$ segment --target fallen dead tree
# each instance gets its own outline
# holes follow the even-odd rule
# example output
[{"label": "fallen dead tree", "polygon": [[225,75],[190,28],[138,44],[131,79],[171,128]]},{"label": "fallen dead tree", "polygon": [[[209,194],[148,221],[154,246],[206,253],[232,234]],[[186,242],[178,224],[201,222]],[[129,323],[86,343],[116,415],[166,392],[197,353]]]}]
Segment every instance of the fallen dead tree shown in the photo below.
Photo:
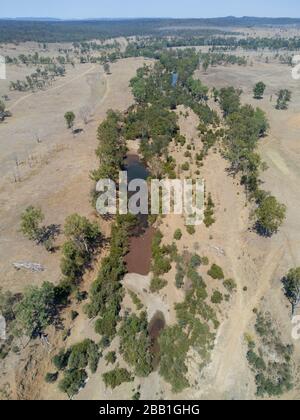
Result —
[{"label": "fallen dead tree", "polygon": [[32,272],[41,272],[45,271],[45,269],[41,264],[28,262],[16,262],[18,263],[13,263],[14,268],[19,271],[19,270],[23,269],[28,270]]}]

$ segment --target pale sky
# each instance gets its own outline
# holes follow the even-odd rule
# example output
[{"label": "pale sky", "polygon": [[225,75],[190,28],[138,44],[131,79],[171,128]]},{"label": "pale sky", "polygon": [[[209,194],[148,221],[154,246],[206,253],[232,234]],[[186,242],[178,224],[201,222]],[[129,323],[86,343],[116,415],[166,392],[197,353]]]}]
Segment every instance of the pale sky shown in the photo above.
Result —
[{"label": "pale sky", "polygon": [[48,17],[67,18],[105,18],[109,17],[113,18],[122,17],[177,17],[181,18],[222,17],[231,15],[240,16],[281,17],[300,17],[300,0],[253,0],[249,1],[237,0],[162,0],[46,0],[1,0],[0,13],[0,17]]}]

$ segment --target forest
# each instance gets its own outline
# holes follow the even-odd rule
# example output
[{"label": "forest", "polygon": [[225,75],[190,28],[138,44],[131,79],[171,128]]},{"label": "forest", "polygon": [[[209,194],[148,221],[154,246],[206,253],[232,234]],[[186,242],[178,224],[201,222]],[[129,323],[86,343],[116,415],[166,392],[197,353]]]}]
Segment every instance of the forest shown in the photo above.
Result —
[{"label": "forest", "polygon": [[225,17],[227,18],[201,19],[133,19],[105,20],[65,21],[57,19],[41,20],[4,19],[0,20],[0,42],[24,42],[28,41],[47,42],[76,42],[85,41],[93,39],[108,39],[108,38],[152,35],[157,36],[172,36],[197,37],[202,36],[205,38],[212,35],[224,35],[233,34],[230,30],[226,31],[222,28],[263,26],[270,25],[296,25],[300,23],[300,19],[278,18],[279,19],[243,17],[245,18]]}]

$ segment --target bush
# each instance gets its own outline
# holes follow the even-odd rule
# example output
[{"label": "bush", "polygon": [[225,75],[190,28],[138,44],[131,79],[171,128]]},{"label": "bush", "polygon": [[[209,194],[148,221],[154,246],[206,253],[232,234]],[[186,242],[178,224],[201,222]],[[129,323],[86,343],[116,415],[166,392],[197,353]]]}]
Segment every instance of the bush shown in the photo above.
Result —
[{"label": "bush", "polygon": [[71,320],[74,321],[79,315],[80,314],[76,311],[72,311],[71,314]]},{"label": "bush", "polygon": [[147,377],[152,371],[151,339],[149,335],[148,328],[147,316],[146,312],[143,312],[140,317],[134,314],[125,319],[119,331],[120,339],[120,352],[127,363],[134,368],[135,374],[140,377]]},{"label": "bush", "polygon": [[95,330],[97,334],[108,337],[108,338],[112,339],[115,337],[116,333],[116,329],[119,318],[115,312],[112,307],[110,311],[109,308],[102,318],[98,319],[95,324]]},{"label": "bush", "polygon": [[129,294],[132,300],[132,301],[136,307],[138,311],[143,309],[144,305],[143,304],[139,298],[138,295],[131,291],[129,291]]},{"label": "bush", "polygon": [[176,286],[179,290],[180,289],[183,287],[184,283],[185,273],[184,269],[181,264],[177,263],[176,269],[177,269],[176,277],[175,278]]},{"label": "bush", "polygon": [[151,269],[155,277],[158,277],[169,272],[171,269],[171,262],[168,256],[173,249],[169,247],[161,246],[163,235],[159,230],[155,235],[152,242],[152,265]]},{"label": "bush", "polygon": [[59,389],[70,397],[72,397],[78,393],[80,389],[84,387],[86,383],[86,381],[88,377],[86,371],[82,369],[83,370],[70,370],[66,371],[64,378],[60,381],[59,385]]},{"label": "bush", "polygon": [[21,218],[21,231],[28,239],[37,241],[40,237],[41,233],[40,223],[44,220],[44,216],[41,209],[30,206],[22,213]]},{"label": "bush", "polygon": [[225,280],[223,284],[227,291],[231,293],[235,290],[236,290],[237,286],[235,281],[232,279],[229,279]]},{"label": "bush", "polygon": [[177,229],[174,234],[174,238],[175,240],[180,241],[182,237],[182,231],[179,229]]},{"label": "bush", "polygon": [[193,235],[196,233],[195,227],[193,226],[188,226],[186,227],[188,234]]},{"label": "bush", "polygon": [[47,373],[45,377],[45,381],[49,384],[55,383],[57,381],[58,377],[58,372],[54,373]]},{"label": "bush", "polygon": [[116,369],[109,372],[103,374],[103,379],[106,386],[111,388],[114,389],[124,383],[133,382],[133,379],[131,374],[125,369],[116,368]]},{"label": "bush", "polygon": [[159,292],[162,289],[167,286],[168,282],[165,280],[158,277],[153,277],[151,281],[150,287],[150,291],[153,293]]},{"label": "bush", "polygon": [[177,393],[182,391],[190,385],[186,377],[188,370],[185,362],[187,353],[189,349],[189,343],[188,338],[179,326],[175,326],[164,329],[159,339],[160,349],[161,353],[160,374],[166,381],[172,385],[173,392]]},{"label": "bush", "polygon": [[182,165],[181,167],[182,171],[189,171],[190,167],[189,163],[187,162],[183,164]]},{"label": "bush", "polygon": [[209,194],[208,199],[206,204],[206,208],[204,212],[204,223],[207,228],[214,224],[215,223],[214,214],[214,210],[215,206],[212,199],[211,194]]},{"label": "bush", "polygon": [[45,282],[40,288],[31,286],[26,289],[24,296],[20,303],[18,303],[15,310],[16,322],[16,328],[20,330],[30,337],[35,337],[43,332],[45,328],[54,323],[58,316],[58,311],[60,303],[60,294],[58,293],[59,289],[49,282]]},{"label": "bush", "polygon": [[211,268],[208,272],[208,275],[214,279],[221,280],[223,280],[225,276],[224,275],[222,268],[215,264],[213,264]]},{"label": "bush", "polygon": [[218,304],[222,303],[223,299],[223,295],[218,291],[214,291],[213,295],[212,296],[211,300],[213,304]]},{"label": "bush", "polygon": [[107,365],[112,364],[112,365],[116,363],[117,359],[116,353],[112,351],[113,352],[109,352],[105,357],[105,360]]},{"label": "bush", "polygon": [[192,268],[196,268],[200,267],[200,266],[202,262],[201,257],[199,256],[200,255],[194,254],[191,259],[190,261],[190,265]]},{"label": "bush", "polygon": [[201,260],[202,265],[204,266],[208,266],[209,264],[209,258],[207,257],[202,257]]},{"label": "bush", "polygon": [[60,371],[64,370],[67,367],[70,354],[70,352],[69,351],[65,352],[64,350],[61,350],[58,354],[53,357],[52,361],[55,367]]}]

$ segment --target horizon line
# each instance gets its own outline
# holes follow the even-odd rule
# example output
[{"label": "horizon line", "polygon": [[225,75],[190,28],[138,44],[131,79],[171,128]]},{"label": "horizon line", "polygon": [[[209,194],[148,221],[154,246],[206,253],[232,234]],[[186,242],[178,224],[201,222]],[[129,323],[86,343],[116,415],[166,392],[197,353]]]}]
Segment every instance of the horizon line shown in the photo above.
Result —
[{"label": "horizon line", "polygon": [[268,19],[272,20],[281,19],[298,20],[300,17],[280,16],[257,16],[245,15],[241,16],[231,15],[225,16],[203,17],[187,17],[165,16],[142,16],[134,17],[130,16],[126,17],[87,17],[71,17],[65,18],[61,17],[41,16],[15,16],[11,17],[7,16],[1,17],[0,15],[0,20],[23,20],[32,21],[36,20],[53,21],[83,21],[112,20],[140,20],[153,19],[162,20],[166,19],[177,20],[203,20],[226,19],[245,19],[249,18],[256,19]]}]

